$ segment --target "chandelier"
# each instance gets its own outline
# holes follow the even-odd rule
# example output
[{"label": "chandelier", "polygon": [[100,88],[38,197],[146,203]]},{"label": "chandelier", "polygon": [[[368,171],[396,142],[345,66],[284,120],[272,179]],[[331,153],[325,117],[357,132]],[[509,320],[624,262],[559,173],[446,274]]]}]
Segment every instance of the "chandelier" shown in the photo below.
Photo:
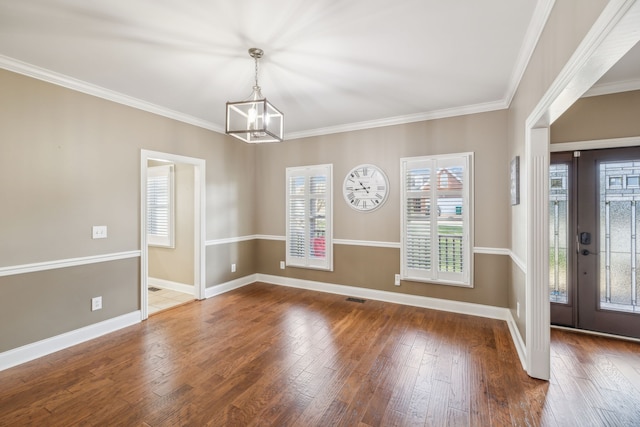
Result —
[{"label": "chandelier", "polygon": [[258,61],[264,54],[263,50],[256,48],[251,48],[248,52],[255,62],[255,84],[252,92],[249,98],[244,101],[232,102],[226,102],[226,124],[225,133],[248,143],[283,142],[284,119],[284,115],[276,108],[262,95],[260,87],[258,83]]}]

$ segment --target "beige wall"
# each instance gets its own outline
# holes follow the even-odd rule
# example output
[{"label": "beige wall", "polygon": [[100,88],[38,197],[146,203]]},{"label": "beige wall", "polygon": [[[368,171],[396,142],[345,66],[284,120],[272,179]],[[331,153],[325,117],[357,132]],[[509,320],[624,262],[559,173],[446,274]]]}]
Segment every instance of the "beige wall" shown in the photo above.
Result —
[{"label": "beige wall", "polygon": [[[276,145],[257,146],[257,173],[258,177],[256,223],[257,234],[285,236],[285,171],[286,167],[329,163],[333,164],[334,216],[334,239],[392,242],[400,243],[400,159],[406,157],[474,151],[475,247],[501,248],[508,247],[507,209],[508,203],[508,169],[506,131],[506,110],[487,113],[295,140]],[[394,274],[400,273],[400,251],[396,249],[347,245],[334,245],[334,272],[326,272],[293,268],[279,270],[279,261],[285,259],[284,241],[258,241],[257,250],[258,272],[268,274],[397,292],[457,300],[499,306],[507,306],[508,263],[502,255],[476,255],[475,289],[421,283],[403,282],[401,287],[394,287]],[[347,206],[342,197],[342,184],[345,176],[352,167],[365,163],[377,164],[388,174],[390,189],[389,197],[385,205],[371,213],[358,212]]]},{"label": "beige wall", "polygon": [[[0,352],[15,348],[138,310],[140,302],[139,277],[140,273],[139,258],[97,263],[74,267],[0,277]],[[103,310],[91,312],[91,297],[102,296],[103,302]]]},{"label": "beige wall", "polygon": [[502,307],[507,307],[507,296],[506,287],[509,270],[509,256],[481,254],[474,254],[474,279],[475,285],[474,289],[407,281],[402,281],[400,287],[394,286],[394,274],[399,273],[400,257],[400,249],[394,248],[356,246],[339,244],[334,246],[334,271],[330,272],[318,270],[287,267],[284,271],[279,269],[279,262],[285,258],[285,241],[259,240],[256,244],[257,261],[257,269],[259,273],[291,278],[401,293]]},{"label": "beige wall", "polygon": [[[140,250],[140,162],[142,149],[164,152],[206,160],[206,240],[212,240],[254,234],[253,212],[254,208],[255,157],[254,148],[223,135],[0,69],[0,201],[0,268]],[[139,309],[140,280],[139,257],[125,260],[0,277],[0,351],[52,336]],[[207,247],[207,286],[219,284],[208,280],[227,274],[228,266],[222,265],[210,256],[211,248]],[[92,240],[91,233],[92,225],[108,225],[108,238]],[[103,295],[103,310],[90,312],[90,298]],[[252,265],[252,254],[240,252],[239,265]],[[95,275],[85,275],[84,271],[96,271]]]},{"label": "beige wall", "polygon": [[[258,234],[285,236],[285,171],[287,167],[329,163],[333,164],[334,216],[334,238],[371,241],[400,242],[400,158],[405,157],[466,152],[474,152],[475,220],[475,246],[483,247],[504,248],[508,246],[508,231],[504,226],[508,219],[506,210],[497,207],[508,205],[508,170],[506,134],[506,111],[478,114],[337,134],[287,141],[281,144],[257,146],[258,162],[256,168],[260,187],[257,192],[256,230]],[[371,213],[358,212],[348,207],[343,198],[341,189],[345,175],[352,167],[365,163],[377,164],[387,173],[390,185],[390,194],[384,206]]]},{"label": "beige wall", "polygon": [[640,136],[640,90],[627,92],[583,98],[579,100],[573,105],[551,125],[551,143],[557,143],[631,137]]},{"label": "beige wall", "polygon": [[[515,256],[523,262],[526,262],[528,244],[526,234],[527,226],[526,207],[527,187],[527,173],[525,153],[525,125],[528,118],[578,46],[606,5],[607,0],[592,0],[587,2],[580,0],[557,0],[521,81],[508,113],[508,123],[509,157],[521,156],[521,176],[523,177],[521,189],[521,200],[526,202],[510,208],[511,230],[510,247]],[[520,301],[521,311],[525,304],[525,274],[512,274],[509,286],[509,301],[513,316],[516,320],[523,339],[526,335],[523,313],[517,320],[515,303]],[[512,268],[518,268],[515,263]]]},{"label": "beige wall", "polygon": [[[153,246],[148,247],[148,277],[189,285],[194,285],[194,165],[177,163],[174,167],[174,195],[175,201],[174,248],[169,248]],[[154,166],[166,163],[149,160],[148,165]]]},{"label": "beige wall", "polygon": [[[207,271],[206,272],[206,283],[210,286],[223,283],[242,278],[257,272],[256,267],[256,255],[255,248],[256,242],[254,239],[238,242],[212,245],[207,247],[206,256]],[[236,273],[231,273],[231,264],[236,264]]]}]

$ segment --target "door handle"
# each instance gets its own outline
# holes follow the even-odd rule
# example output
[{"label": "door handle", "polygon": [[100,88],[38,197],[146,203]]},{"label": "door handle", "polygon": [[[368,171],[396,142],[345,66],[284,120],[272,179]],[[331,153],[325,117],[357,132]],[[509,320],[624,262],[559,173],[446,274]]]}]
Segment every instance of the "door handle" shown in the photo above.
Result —
[{"label": "door handle", "polygon": [[586,256],[590,254],[590,251],[586,249],[585,249],[581,251],[582,255]]}]

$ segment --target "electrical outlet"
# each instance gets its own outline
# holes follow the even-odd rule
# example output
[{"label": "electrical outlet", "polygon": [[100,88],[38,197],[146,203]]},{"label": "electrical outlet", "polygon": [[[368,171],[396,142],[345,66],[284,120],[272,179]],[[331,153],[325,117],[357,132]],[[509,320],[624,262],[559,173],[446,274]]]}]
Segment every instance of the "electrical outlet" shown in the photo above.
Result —
[{"label": "electrical outlet", "polygon": [[284,271],[285,267],[285,261],[280,261],[280,269],[283,269]]},{"label": "electrical outlet", "polygon": [[236,272],[236,264],[234,263],[232,264],[231,265],[231,271],[232,273]]},{"label": "electrical outlet", "polygon": [[93,226],[92,229],[92,238],[95,239],[100,239],[107,238],[107,226]]},{"label": "electrical outlet", "polygon": [[518,319],[520,316],[520,304],[521,303],[517,302],[516,307],[516,312]]},{"label": "electrical outlet", "polygon": [[399,274],[395,274],[394,285],[396,286],[400,286],[400,276]]},{"label": "electrical outlet", "polygon": [[102,309],[102,298],[103,297],[99,296],[91,299],[91,310],[94,311]]}]

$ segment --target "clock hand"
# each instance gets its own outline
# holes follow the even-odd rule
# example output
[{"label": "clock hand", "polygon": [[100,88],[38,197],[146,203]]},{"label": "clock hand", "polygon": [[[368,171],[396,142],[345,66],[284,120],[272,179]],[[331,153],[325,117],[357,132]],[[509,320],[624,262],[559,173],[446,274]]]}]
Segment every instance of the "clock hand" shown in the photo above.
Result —
[{"label": "clock hand", "polygon": [[362,183],[361,181],[358,181],[360,185],[362,188],[363,189],[368,193],[369,193],[369,188],[371,187],[365,187]]}]

